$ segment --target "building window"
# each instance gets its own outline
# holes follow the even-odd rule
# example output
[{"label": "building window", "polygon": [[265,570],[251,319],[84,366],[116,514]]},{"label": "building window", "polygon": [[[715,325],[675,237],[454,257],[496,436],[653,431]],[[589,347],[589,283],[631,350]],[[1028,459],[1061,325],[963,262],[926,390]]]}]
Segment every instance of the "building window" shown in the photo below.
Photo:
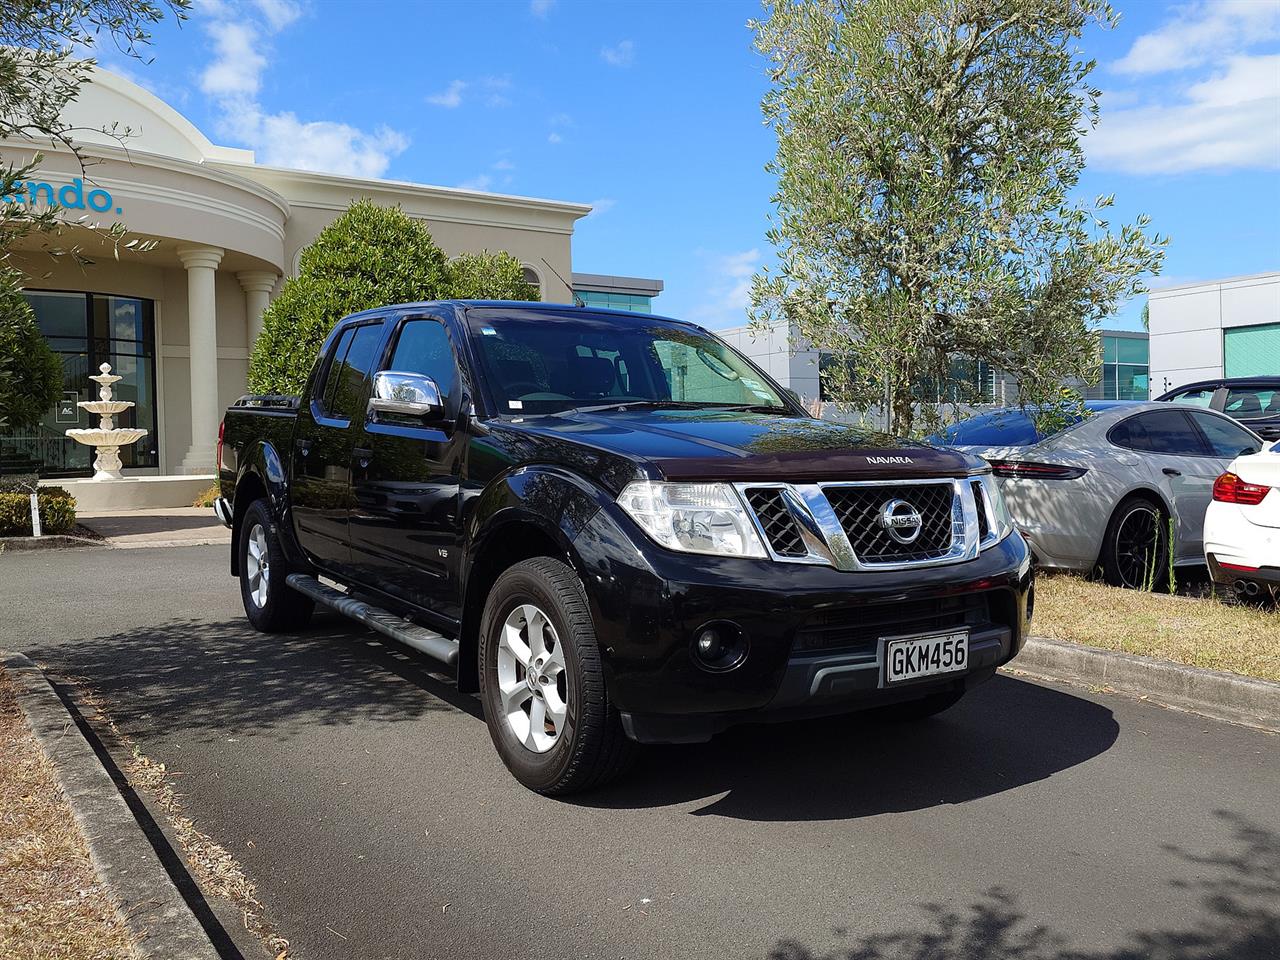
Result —
[{"label": "building window", "polygon": [[147,435],[119,452],[125,468],[158,467],[156,408],[154,302],[144,299],[72,292],[26,291],[24,295],[48,344],[62,358],[64,375],[62,396],[36,428],[22,431],[0,429],[0,472],[38,472],[41,476],[68,477],[92,475],[93,448],[68,440],[64,434],[66,429],[96,426],[99,421],[75,406],[75,402],[97,398],[97,386],[87,378],[104,362],[111,364],[113,373],[124,378],[113,386],[114,398],[132,402],[136,405],[115,418],[116,426],[146,428]]},{"label": "building window", "polygon": [[620,293],[585,290],[576,290],[575,295],[581,301],[583,305],[618,310],[642,313],[652,313],[652,298],[647,296]]},{"label": "building window", "polygon": [[544,297],[541,278],[538,272],[532,266],[524,265],[522,268],[522,277],[525,282],[535,286],[538,290],[540,299]]},{"label": "building window", "polygon": [[1124,400],[1148,400],[1149,386],[1149,343],[1145,337],[1120,337],[1103,334],[1102,339],[1103,360],[1097,383],[1086,387],[1084,394],[1087,399]]},{"label": "building window", "polygon": [[1275,374],[1280,368],[1280,324],[1267,324],[1226,328],[1223,332],[1224,340],[1224,369],[1226,377],[1249,377]]}]

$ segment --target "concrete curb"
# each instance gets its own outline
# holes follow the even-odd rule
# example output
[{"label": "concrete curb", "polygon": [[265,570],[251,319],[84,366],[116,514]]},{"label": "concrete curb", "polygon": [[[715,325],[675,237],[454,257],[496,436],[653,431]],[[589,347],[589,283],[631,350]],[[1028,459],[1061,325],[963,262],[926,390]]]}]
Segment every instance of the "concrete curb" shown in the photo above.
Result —
[{"label": "concrete curb", "polygon": [[1160,704],[1215,719],[1242,724],[1280,733],[1280,684],[1202,668],[1192,667],[1146,657],[1032,636],[1007,669],[1052,679],[1075,681],[1108,686],[1120,692],[1144,697]]},{"label": "concrete curb", "polygon": [[112,779],[65,706],[40,669],[22,654],[0,652],[0,660],[15,686],[18,701],[40,745],[53,762],[60,785],[86,841],[96,871],[127,924],[142,960],[218,960],[219,954],[174,883]]}]

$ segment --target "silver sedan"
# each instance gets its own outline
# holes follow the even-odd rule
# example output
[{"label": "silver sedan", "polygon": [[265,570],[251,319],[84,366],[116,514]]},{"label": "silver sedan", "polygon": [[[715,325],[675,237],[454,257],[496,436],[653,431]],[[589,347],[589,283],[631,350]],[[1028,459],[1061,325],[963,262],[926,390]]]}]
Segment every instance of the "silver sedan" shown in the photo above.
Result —
[{"label": "silver sedan", "polygon": [[1012,516],[1041,566],[1087,572],[1099,568],[1113,586],[1160,587],[1167,578],[1171,532],[1174,565],[1202,564],[1203,521],[1215,480],[1235,457],[1261,450],[1262,440],[1234,420],[1208,409],[1166,402],[1089,401],[1085,417],[1047,436],[1036,429],[1031,411],[1006,408],[960,421],[932,440],[980,455],[991,463]]}]

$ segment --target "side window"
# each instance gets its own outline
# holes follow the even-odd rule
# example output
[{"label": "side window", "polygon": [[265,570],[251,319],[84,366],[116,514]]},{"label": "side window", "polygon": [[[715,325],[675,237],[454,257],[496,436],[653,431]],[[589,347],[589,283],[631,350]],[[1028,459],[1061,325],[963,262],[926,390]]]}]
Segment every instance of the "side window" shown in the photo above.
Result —
[{"label": "side window", "polygon": [[364,395],[364,389],[375,359],[375,352],[381,338],[382,324],[370,324],[356,327],[348,349],[341,365],[332,369],[329,377],[335,380],[331,401],[326,408],[333,416],[349,420],[356,419],[359,405]]},{"label": "side window", "polygon": [[1248,420],[1280,415],[1280,388],[1272,387],[1259,387],[1255,389],[1247,387],[1233,387],[1228,389],[1224,410],[1227,415],[1237,420]]},{"label": "side window", "polygon": [[1202,456],[1208,453],[1201,435],[1183,411],[1169,410],[1149,412],[1128,418],[1110,432],[1109,437],[1113,443],[1138,451],[1178,456]]},{"label": "side window", "polygon": [[457,365],[445,327],[440,321],[429,319],[414,319],[405,322],[400,330],[394,350],[385,368],[389,370],[422,374],[434,380],[443,398],[453,398],[456,392],[458,373]]},{"label": "side window", "polygon": [[1217,388],[1210,387],[1186,391],[1168,398],[1173,402],[1190,404],[1209,408]]},{"label": "side window", "polygon": [[1261,447],[1246,430],[1221,417],[1195,412],[1190,415],[1206,436],[1214,456],[1231,459],[1241,455],[1256,453]]},{"label": "side window", "polygon": [[313,394],[320,399],[320,406],[327,415],[333,411],[333,397],[339,378],[338,376],[356,330],[354,327],[349,327],[342,332],[332,350],[325,369],[324,377],[319,389]]}]

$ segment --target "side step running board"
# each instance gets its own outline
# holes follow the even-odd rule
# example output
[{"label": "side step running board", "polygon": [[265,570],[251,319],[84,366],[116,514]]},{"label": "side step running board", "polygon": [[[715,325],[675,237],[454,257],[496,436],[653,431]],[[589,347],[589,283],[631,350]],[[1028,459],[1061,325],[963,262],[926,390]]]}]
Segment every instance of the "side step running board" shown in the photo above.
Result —
[{"label": "side step running board", "polygon": [[293,572],[285,578],[288,586],[318,602],[389,637],[430,656],[449,666],[455,666],[459,656],[459,644],[441,634],[403,619],[363,601],[355,599],[320,582],[315,577]]}]

